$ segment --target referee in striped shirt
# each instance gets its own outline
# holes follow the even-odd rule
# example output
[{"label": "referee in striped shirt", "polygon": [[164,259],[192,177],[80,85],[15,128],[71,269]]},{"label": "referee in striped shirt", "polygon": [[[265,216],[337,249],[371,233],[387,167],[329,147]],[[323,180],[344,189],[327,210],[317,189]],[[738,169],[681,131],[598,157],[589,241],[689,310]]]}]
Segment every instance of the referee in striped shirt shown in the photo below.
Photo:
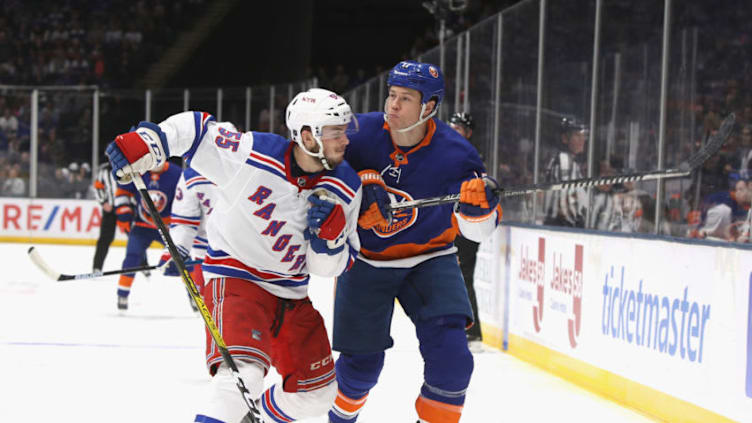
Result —
[{"label": "referee in striped shirt", "polygon": [[116,225],[116,216],[114,208],[115,192],[117,184],[112,174],[112,167],[107,159],[99,167],[93,186],[96,199],[100,204],[102,208],[102,215],[99,238],[98,237],[93,263],[93,272],[101,271],[102,267],[110,246],[114,238]]},{"label": "referee in striped shirt", "polygon": [[[579,179],[584,176],[577,158],[583,153],[589,134],[588,128],[582,123],[573,118],[564,118],[561,122],[559,151],[553,156],[546,167],[545,176],[546,182],[558,182]],[[575,187],[562,190],[546,192],[544,200],[544,224],[554,226],[585,227],[587,196],[585,189],[580,187]]]}]

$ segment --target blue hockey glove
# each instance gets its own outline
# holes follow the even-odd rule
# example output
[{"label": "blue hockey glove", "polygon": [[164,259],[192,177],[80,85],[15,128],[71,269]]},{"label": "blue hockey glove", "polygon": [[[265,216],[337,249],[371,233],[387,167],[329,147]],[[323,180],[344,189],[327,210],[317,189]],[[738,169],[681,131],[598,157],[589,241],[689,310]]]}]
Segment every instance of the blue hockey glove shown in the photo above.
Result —
[{"label": "blue hockey glove", "polygon": [[319,238],[331,241],[336,240],[342,233],[345,227],[346,223],[343,207],[334,201],[327,199],[326,197],[322,198],[314,194],[310,196],[308,200],[312,204],[307,213],[307,217],[309,228],[315,229]]},{"label": "blue hockey glove", "polygon": [[167,160],[169,152],[165,135],[156,124],[148,122],[141,122],[138,127],[133,131],[118,135],[106,148],[106,153],[112,166],[113,175],[122,183],[129,183],[131,171],[141,174],[160,166]]},{"label": "blue hockey glove", "polygon": [[[158,264],[158,268],[162,269],[165,276],[181,276],[178,268],[167,249],[162,255]],[[179,253],[184,263],[188,262],[190,258],[188,251],[184,247],[180,246],[176,246]],[[186,268],[189,272],[193,271],[193,265],[187,265]]]},{"label": "blue hockey glove", "polygon": [[488,177],[482,177],[464,181],[461,186],[460,193],[460,199],[457,207],[460,215],[471,220],[475,220],[484,218],[493,212],[499,202],[499,198],[494,190],[498,187],[498,183],[492,178]]},{"label": "blue hockey glove", "polygon": [[391,221],[392,216],[388,207],[390,200],[386,190],[386,186],[380,174],[374,170],[364,170],[358,173],[361,178],[363,195],[361,204],[360,215],[358,221],[358,225],[362,228],[368,230],[378,225],[387,226]]},{"label": "blue hockey glove", "polygon": [[330,199],[324,194],[319,194],[313,193],[308,199],[311,204],[307,214],[307,218],[309,227],[305,232],[305,237],[310,243],[311,247],[316,253],[323,254],[333,255],[341,252],[344,247],[344,230],[346,225],[346,221],[343,208],[336,200]]}]

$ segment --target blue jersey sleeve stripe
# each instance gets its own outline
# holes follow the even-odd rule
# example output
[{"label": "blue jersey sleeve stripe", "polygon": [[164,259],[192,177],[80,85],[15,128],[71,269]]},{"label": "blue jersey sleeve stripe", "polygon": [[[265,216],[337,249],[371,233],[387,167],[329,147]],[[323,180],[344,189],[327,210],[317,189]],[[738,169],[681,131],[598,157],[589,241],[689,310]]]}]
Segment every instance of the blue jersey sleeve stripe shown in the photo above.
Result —
[{"label": "blue jersey sleeve stripe", "polygon": [[277,169],[264,163],[253,160],[250,158],[246,160],[246,164],[247,164],[271,173],[285,180],[287,180],[286,176]]},{"label": "blue jersey sleeve stripe", "polygon": [[207,126],[208,122],[215,121],[215,118],[211,115],[207,113],[199,112],[194,112],[194,127],[195,137],[190,148],[183,156],[186,159],[190,160],[197,149],[202,139],[207,131]]}]

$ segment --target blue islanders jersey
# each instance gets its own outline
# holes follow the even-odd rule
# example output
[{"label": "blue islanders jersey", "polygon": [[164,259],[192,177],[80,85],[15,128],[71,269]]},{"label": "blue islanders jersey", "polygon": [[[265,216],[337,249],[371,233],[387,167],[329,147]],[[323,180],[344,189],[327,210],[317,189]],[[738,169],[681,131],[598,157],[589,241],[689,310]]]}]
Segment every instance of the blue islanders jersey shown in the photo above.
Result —
[{"label": "blue islanders jersey", "polygon": [[[357,114],[360,130],[351,136],[345,158],[356,171],[371,169],[380,172],[392,203],[459,193],[462,181],[485,175],[485,168],[475,148],[448,125],[436,119],[427,122],[427,134],[421,142],[410,148],[400,148],[393,142],[382,112]],[[436,256],[453,253],[455,249],[453,243],[459,229],[452,204],[438,206],[407,209],[395,212],[391,224],[366,230],[359,227],[358,232],[361,243],[360,257],[374,266],[409,267]]]},{"label": "blue islanders jersey", "polygon": [[[166,163],[167,169],[163,172],[159,173],[155,172],[148,172],[141,176],[146,187],[151,199],[165,224],[169,224],[174,196],[177,185],[182,173],[182,167],[168,162]],[[140,193],[133,183],[123,185],[119,184],[115,195],[120,198],[119,202],[128,202],[122,198],[129,197],[136,202],[136,208],[134,224],[139,226],[157,229],[150,214],[145,200],[141,197]]]}]

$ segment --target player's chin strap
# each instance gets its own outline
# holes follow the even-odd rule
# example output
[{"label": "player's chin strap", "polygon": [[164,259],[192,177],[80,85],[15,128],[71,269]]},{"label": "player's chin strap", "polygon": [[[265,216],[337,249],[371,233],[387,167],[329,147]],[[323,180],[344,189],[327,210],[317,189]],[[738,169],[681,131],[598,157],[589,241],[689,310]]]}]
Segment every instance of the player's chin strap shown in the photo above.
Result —
[{"label": "player's chin strap", "polygon": [[326,158],[323,153],[324,148],[323,143],[320,138],[312,134],[311,134],[319,147],[318,152],[313,152],[307,149],[302,141],[298,142],[298,144],[304,152],[310,156],[317,158],[319,160],[326,170],[332,170],[332,166],[331,166]]},{"label": "player's chin strap", "polygon": [[[438,110],[437,106],[429,115],[422,118],[413,124],[407,127],[402,129],[396,130],[396,132],[401,133],[407,132],[424,123],[430,119],[435,116]],[[422,117],[425,112],[427,103],[424,103],[421,108],[420,115]],[[387,113],[385,111],[384,118],[387,123],[388,122]],[[385,109],[386,111],[386,103],[385,105]]]}]

